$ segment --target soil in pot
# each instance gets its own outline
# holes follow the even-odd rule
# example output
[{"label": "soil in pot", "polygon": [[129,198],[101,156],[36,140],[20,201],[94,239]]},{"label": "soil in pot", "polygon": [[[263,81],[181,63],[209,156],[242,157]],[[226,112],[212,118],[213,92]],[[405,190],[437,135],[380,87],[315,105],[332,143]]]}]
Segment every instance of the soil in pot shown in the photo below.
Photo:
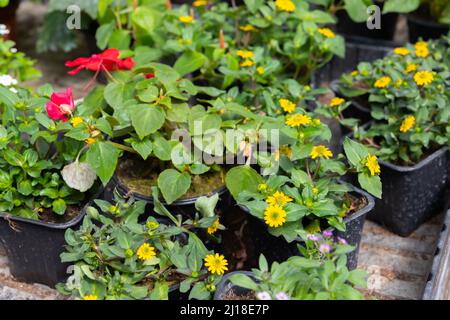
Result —
[{"label": "soil in pot", "polygon": [[[130,192],[148,197],[152,196],[151,187],[157,185],[157,181],[159,173],[166,168],[161,166],[161,163],[154,160],[144,161],[133,158],[129,158],[119,162],[116,173],[119,180]],[[225,183],[225,173],[222,171],[216,171],[200,175],[194,175],[192,178],[192,183],[190,188],[185,195],[182,196],[181,200],[195,198],[209,193],[214,190],[217,190],[223,187]]]},{"label": "soil in pot", "polygon": [[407,17],[409,36],[409,41],[413,43],[417,42],[421,38],[424,40],[432,39],[436,39],[448,33],[450,29],[450,25],[443,24],[436,22],[430,13],[428,6],[421,6],[416,12],[408,14]]},{"label": "soil in pot", "polygon": [[237,292],[234,288],[234,287],[229,290],[223,295],[222,296],[222,300],[256,300],[256,297],[254,292],[253,291],[243,292]]}]

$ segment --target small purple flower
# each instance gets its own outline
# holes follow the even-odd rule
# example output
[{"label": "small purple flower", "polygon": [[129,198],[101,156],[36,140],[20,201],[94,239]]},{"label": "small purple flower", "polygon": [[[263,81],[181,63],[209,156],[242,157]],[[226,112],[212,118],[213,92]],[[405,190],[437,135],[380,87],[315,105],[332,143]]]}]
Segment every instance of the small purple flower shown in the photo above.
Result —
[{"label": "small purple flower", "polygon": [[324,243],[320,245],[319,250],[320,252],[324,254],[330,252],[330,246],[327,244]]},{"label": "small purple flower", "polygon": [[269,293],[264,291],[262,292],[258,292],[257,295],[258,300],[272,300],[272,299]]},{"label": "small purple flower", "polygon": [[279,293],[275,295],[277,296],[275,296],[277,300],[290,300],[289,296],[284,292],[279,292]]},{"label": "small purple flower", "polygon": [[342,244],[346,245],[347,243],[348,242],[344,239],[340,237],[337,237],[338,241]]},{"label": "small purple flower", "polygon": [[319,237],[313,234],[308,234],[307,237],[309,240],[314,241],[319,241]]},{"label": "small purple flower", "polygon": [[333,233],[334,232],[330,230],[326,230],[323,232],[323,236],[327,238],[328,238],[332,237]]}]

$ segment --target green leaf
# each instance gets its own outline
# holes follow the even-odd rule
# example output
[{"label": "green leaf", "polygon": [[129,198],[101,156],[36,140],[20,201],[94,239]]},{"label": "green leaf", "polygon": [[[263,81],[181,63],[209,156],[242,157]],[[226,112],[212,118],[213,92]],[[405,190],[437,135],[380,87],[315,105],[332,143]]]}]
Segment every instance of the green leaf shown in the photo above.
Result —
[{"label": "green leaf", "polygon": [[171,145],[165,138],[161,136],[158,136],[154,138],[153,143],[153,151],[156,157],[161,160],[163,161],[167,161],[171,160],[171,149],[172,149]]},{"label": "green leaf", "polygon": [[189,296],[189,299],[205,300],[210,298],[210,293],[206,288],[204,283],[203,282],[199,282],[195,284],[195,285],[192,289]]},{"label": "green leaf", "polygon": [[349,162],[355,166],[359,166],[360,165],[362,160],[367,157],[368,153],[368,151],[365,146],[346,137],[343,145],[345,153]]},{"label": "green leaf", "polygon": [[104,185],[108,182],[114,173],[117,163],[120,152],[112,145],[106,142],[97,142],[92,144],[86,154],[87,161],[95,171],[101,180]]},{"label": "green leaf", "polygon": [[156,282],[152,291],[150,295],[150,299],[153,300],[168,300],[168,292],[169,288],[167,283],[165,282],[158,282],[160,281]]},{"label": "green leaf", "polygon": [[108,46],[110,48],[116,48],[119,50],[127,50],[130,46],[131,42],[131,38],[130,34],[128,30],[121,29],[119,30],[114,30],[109,39]]},{"label": "green leaf", "polygon": [[345,9],[350,17],[354,22],[364,22],[366,21],[368,17],[367,10],[367,6],[364,2],[364,0],[344,0],[345,4],[344,5]]},{"label": "green leaf", "polygon": [[182,196],[189,190],[191,183],[191,177],[187,172],[181,173],[176,170],[172,169],[166,169],[159,175],[158,180],[158,186],[161,191],[164,198],[169,205]]},{"label": "green leaf", "polygon": [[203,217],[211,217],[215,215],[215,209],[219,199],[219,197],[218,193],[217,193],[210,197],[204,196],[203,196],[197,199],[195,203],[195,208],[201,213]]},{"label": "green leaf", "polygon": [[150,134],[155,132],[162,127],[165,121],[165,114],[164,110],[160,107],[151,105],[140,104],[131,107],[131,116],[130,114],[132,124],[141,140]]},{"label": "green leaf", "polygon": [[134,140],[131,144],[134,150],[136,150],[141,156],[144,160],[146,160],[153,150],[151,141],[147,139],[140,141]]},{"label": "green leaf", "polygon": [[358,181],[360,185],[362,188],[376,197],[381,199],[382,197],[382,187],[381,180],[379,176],[370,176],[365,173],[359,173],[358,176]]},{"label": "green leaf", "polygon": [[258,290],[258,286],[251,278],[244,274],[238,273],[230,276],[230,281],[235,285],[239,287],[248,289],[253,291],[257,291]]},{"label": "green leaf", "polygon": [[110,23],[101,25],[97,30],[95,36],[97,44],[98,47],[103,50],[107,47],[110,38],[114,30],[114,25],[115,27],[114,21]]},{"label": "green leaf", "polygon": [[59,215],[63,215],[65,213],[66,209],[66,204],[64,200],[62,199],[58,199],[54,201],[53,200],[52,207],[53,212]]},{"label": "green leaf", "polygon": [[181,76],[183,76],[189,73],[191,73],[199,69],[203,66],[206,61],[206,59],[204,55],[198,52],[192,51],[186,51],[184,54],[179,57],[175,63],[174,68]]},{"label": "green leaf", "polygon": [[132,15],[132,22],[137,26],[143,29],[148,33],[150,33],[154,30],[157,25],[157,17],[158,13],[154,10],[143,5],[142,5],[133,10]]},{"label": "green leaf", "polygon": [[249,192],[256,193],[258,192],[258,185],[264,182],[264,180],[252,167],[245,165],[232,168],[227,172],[226,179],[225,178],[227,187],[232,195],[236,199],[241,192],[245,190]]},{"label": "green leaf", "polygon": [[383,10],[383,14],[385,14],[391,12],[406,13],[414,11],[418,8],[421,2],[420,0],[406,0],[408,1],[400,0],[386,0],[384,3]]}]

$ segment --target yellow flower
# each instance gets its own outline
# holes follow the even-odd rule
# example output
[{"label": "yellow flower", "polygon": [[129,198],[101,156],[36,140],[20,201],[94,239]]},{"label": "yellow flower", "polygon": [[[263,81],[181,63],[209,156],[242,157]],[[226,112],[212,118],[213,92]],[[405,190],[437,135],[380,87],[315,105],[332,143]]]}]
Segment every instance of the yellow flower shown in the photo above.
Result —
[{"label": "yellow flower", "polygon": [[314,194],[318,194],[319,190],[319,189],[315,187],[314,186],[312,190]]},{"label": "yellow flower", "polygon": [[139,259],[145,261],[151,259],[152,257],[156,256],[155,248],[147,243],[143,243],[138,249],[136,253]]},{"label": "yellow flower", "polygon": [[253,57],[254,55],[252,51],[244,50],[238,50],[237,53],[237,55],[244,59],[248,59]]},{"label": "yellow flower", "polygon": [[191,4],[194,4],[192,5],[196,7],[205,6],[208,4],[208,1],[204,0],[199,0],[195,1]]},{"label": "yellow flower", "polygon": [[319,27],[318,32],[327,38],[335,38],[335,34],[334,33],[331,29],[327,28],[320,28]]},{"label": "yellow flower", "polygon": [[264,218],[266,224],[273,228],[276,227],[274,228],[281,226],[285,223],[286,219],[286,212],[281,206],[275,205],[273,206],[269,206],[265,209]]},{"label": "yellow flower", "polygon": [[96,142],[96,139],[89,137],[91,138],[87,138],[85,141],[86,144],[90,145]]},{"label": "yellow flower", "polygon": [[398,88],[403,84],[403,81],[400,79],[396,80],[396,81],[394,85],[397,89]]},{"label": "yellow flower", "polygon": [[355,77],[356,76],[360,73],[356,70],[355,70],[351,72],[351,76]]},{"label": "yellow flower", "polygon": [[242,67],[250,67],[254,65],[254,62],[252,60],[248,59],[246,60],[245,60],[239,65]]},{"label": "yellow flower", "polygon": [[294,111],[296,107],[296,104],[287,99],[280,99],[279,102],[281,107],[285,112],[290,113]]},{"label": "yellow flower", "polygon": [[413,63],[409,64],[408,64],[405,69],[405,72],[408,73],[413,72],[417,70],[417,65]]},{"label": "yellow flower", "polygon": [[429,54],[428,43],[423,41],[420,41],[415,44],[415,53],[417,57],[422,57],[424,58],[428,56]]},{"label": "yellow flower", "polygon": [[278,206],[282,207],[288,203],[293,201],[294,200],[282,192],[277,191],[271,196],[270,196],[266,199],[266,203],[270,206]]},{"label": "yellow flower", "polygon": [[210,254],[205,257],[205,265],[212,274],[222,275],[226,271],[229,269],[227,267],[228,263],[224,256],[217,253],[214,255]]},{"label": "yellow flower", "polygon": [[179,17],[179,21],[181,21],[183,23],[189,24],[193,22],[194,20],[193,16],[181,16]]},{"label": "yellow flower", "polygon": [[399,55],[404,56],[408,55],[411,52],[406,48],[402,47],[398,47],[394,49],[394,53]]},{"label": "yellow flower", "polygon": [[290,126],[292,127],[296,127],[302,125],[306,125],[311,123],[311,119],[308,115],[296,114],[292,116],[288,116],[285,123]]},{"label": "yellow flower", "polygon": [[256,31],[258,30],[252,25],[248,24],[247,24],[243,26],[238,27],[241,28],[239,29],[245,32]]},{"label": "yellow flower", "polygon": [[380,173],[380,167],[376,156],[374,155],[368,154],[367,158],[365,160],[365,165],[369,170],[371,175],[373,176]]},{"label": "yellow flower", "polygon": [[341,98],[337,97],[335,97],[330,101],[329,106],[331,107],[335,107],[340,105],[346,102],[345,101],[345,100]]},{"label": "yellow flower", "polygon": [[377,79],[374,85],[377,88],[383,88],[387,87],[390,83],[391,82],[391,78],[387,76],[380,77],[382,78]]},{"label": "yellow flower", "polygon": [[213,224],[210,227],[209,226],[207,230],[208,234],[212,235],[213,234],[218,230],[220,224],[219,219],[216,219]]},{"label": "yellow flower", "polygon": [[412,128],[414,126],[415,122],[415,117],[411,115],[410,115],[406,117],[401,124],[400,129],[401,132],[406,132]]},{"label": "yellow flower", "polygon": [[80,124],[83,123],[83,119],[81,117],[77,116],[78,117],[73,117],[70,121],[70,123],[74,126],[72,127],[76,127]]},{"label": "yellow flower", "polygon": [[433,82],[434,78],[433,73],[429,71],[425,70],[426,71],[420,71],[414,74],[414,81],[415,81],[417,85],[422,86],[427,85]]},{"label": "yellow flower", "polygon": [[294,3],[290,0],[276,0],[275,3],[276,7],[280,10],[282,11],[291,12],[295,11],[296,7]]},{"label": "yellow flower", "polygon": [[95,295],[85,295],[84,297],[83,295],[83,300],[98,300],[98,297]]},{"label": "yellow flower", "polygon": [[258,74],[264,74],[265,70],[265,68],[260,66],[261,67],[257,67],[256,70]]},{"label": "yellow flower", "polygon": [[328,159],[333,156],[332,152],[325,146],[321,145],[317,146],[314,146],[311,151],[310,155],[312,159],[316,159],[318,157],[324,157],[327,159]]}]

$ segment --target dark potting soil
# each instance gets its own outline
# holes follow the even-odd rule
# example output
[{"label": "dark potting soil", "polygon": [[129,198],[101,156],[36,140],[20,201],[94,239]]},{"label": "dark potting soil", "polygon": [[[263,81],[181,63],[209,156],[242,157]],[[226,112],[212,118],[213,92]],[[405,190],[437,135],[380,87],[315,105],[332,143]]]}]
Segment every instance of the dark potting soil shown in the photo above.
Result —
[{"label": "dark potting soil", "polygon": [[223,299],[221,300],[256,300],[256,296],[254,292],[252,291],[247,292],[242,294],[239,294],[235,293],[233,289],[231,289],[227,291],[227,293],[222,297]]},{"label": "dark potting soil", "polygon": [[82,207],[78,206],[67,206],[66,212],[62,215],[55,214],[52,210],[51,208],[45,208],[43,212],[39,213],[39,220],[53,224],[62,224],[72,220],[73,219],[81,213]]},{"label": "dark potting soil", "polygon": [[[131,191],[146,196],[152,196],[151,187],[157,185],[157,179],[160,172],[167,168],[161,167],[161,162],[151,159],[146,161],[129,158],[119,162],[117,170],[117,176],[120,182],[126,186]],[[213,171],[200,175],[193,175],[190,189],[188,191],[181,199],[193,198],[207,194],[224,186],[225,182],[225,173],[222,171]]]}]

